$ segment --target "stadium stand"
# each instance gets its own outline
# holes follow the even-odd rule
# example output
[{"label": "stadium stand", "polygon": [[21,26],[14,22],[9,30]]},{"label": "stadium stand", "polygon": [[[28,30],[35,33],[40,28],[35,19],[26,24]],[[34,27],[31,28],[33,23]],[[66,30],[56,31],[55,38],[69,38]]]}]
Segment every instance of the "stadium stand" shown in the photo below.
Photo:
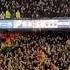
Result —
[{"label": "stadium stand", "polygon": [[[13,32],[1,32],[0,35],[0,47],[3,48],[10,43],[11,44],[7,47],[14,47],[11,50],[11,51],[5,53],[1,52],[0,53],[0,70],[70,70],[70,32],[66,32],[58,31],[59,32],[53,31],[44,31],[40,32],[17,32],[19,33]],[[3,42],[3,46],[2,44]]]},{"label": "stadium stand", "polygon": [[[61,17],[70,17],[70,0],[60,0],[62,1],[56,0],[0,0],[0,19],[17,19],[30,18],[46,18]],[[18,14],[16,14],[17,12],[18,10]],[[18,15],[18,18],[17,17]]]}]

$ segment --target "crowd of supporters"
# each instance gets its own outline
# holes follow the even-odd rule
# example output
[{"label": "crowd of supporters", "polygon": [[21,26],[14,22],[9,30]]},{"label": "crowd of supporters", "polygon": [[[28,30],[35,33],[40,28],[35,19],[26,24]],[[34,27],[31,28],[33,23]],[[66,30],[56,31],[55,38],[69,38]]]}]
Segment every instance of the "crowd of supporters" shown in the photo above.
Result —
[{"label": "crowd of supporters", "polygon": [[46,32],[42,31],[44,32],[17,32],[19,33],[13,32],[7,32],[9,33],[5,32],[7,33],[4,32],[0,33],[0,47],[3,48],[9,46],[7,47],[12,47],[11,51],[10,51],[6,53],[1,53],[0,51],[0,70],[70,70],[70,33],[63,32],[45,31]]},{"label": "crowd of supporters", "polygon": [[69,17],[70,15],[70,0],[60,0],[62,1],[58,0],[0,0],[0,19],[15,19],[30,18],[41,18],[45,17],[49,18],[56,17]]}]

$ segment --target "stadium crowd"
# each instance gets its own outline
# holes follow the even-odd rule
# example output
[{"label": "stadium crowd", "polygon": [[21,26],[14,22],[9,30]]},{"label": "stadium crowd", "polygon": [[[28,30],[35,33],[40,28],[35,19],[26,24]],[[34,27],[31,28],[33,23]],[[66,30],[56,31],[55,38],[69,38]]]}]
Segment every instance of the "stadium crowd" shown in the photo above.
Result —
[{"label": "stadium crowd", "polygon": [[70,33],[60,32],[56,32],[52,31],[54,32],[46,31],[48,32],[17,32],[19,33],[12,32],[14,33],[10,32],[9,33],[5,32],[7,33],[2,32],[0,35],[0,46],[1,48],[6,47],[9,43],[11,44],[7,47],[11,47],[12,45],[12,50],[6,53],[0,53],[0,70],[70,70]]},{"label": "stadium crowd", "polygon": [[44,17],[48,18],[57,17],[69,17],[70,15],[70,0],[60,0],[62,1],[58,0],[0,0],[0,19],[15,19],[30,18],[43,18]]}]

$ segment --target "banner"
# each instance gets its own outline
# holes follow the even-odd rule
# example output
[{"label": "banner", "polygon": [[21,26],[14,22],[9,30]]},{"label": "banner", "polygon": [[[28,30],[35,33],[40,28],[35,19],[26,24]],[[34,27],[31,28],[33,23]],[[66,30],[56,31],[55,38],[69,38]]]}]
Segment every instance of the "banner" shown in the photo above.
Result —
[{"label": "banner", "polygon": [[59,28],[70,28],[70,20],[58,20],[58,25],[57,23],[58,27]]},{"label": "banner", "polygon": [[64,20],[66,19],[62,20],[52,19],[50,20],[51,19],[47,20],[0,20],[0,29],[3,28],[10,28],[14,29],[19,28],[17,29],[22,28],[70,28],[70,20]]},{"label": "banner", "polygon": [[12,21],[10,20],[0,20],[0,28],[13,28]]}]

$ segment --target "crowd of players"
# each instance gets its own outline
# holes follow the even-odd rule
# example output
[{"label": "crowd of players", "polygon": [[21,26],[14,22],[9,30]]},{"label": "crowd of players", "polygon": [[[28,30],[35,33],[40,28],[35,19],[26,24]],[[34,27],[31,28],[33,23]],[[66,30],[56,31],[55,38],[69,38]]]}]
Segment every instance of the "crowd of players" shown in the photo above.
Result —
[{"label": "crowd of players", "polygon": [[6,53],[0,53],[0,70],[70,70],[70,33],[63,32],[45,31],[47,32],[42,31],[44,32],[17,32],[19,33],[13,32],[7,32],[9,33],[5,32],[7,33],[2,32],[0,35],[0,46],[1,48],[6,47],[5,44],[6,42],[7,44],[10,43],[11,47],[13,47],[11,51]]},{"label": "crowd of players", "polygon": [[69,17],[70,15],[70,0],[60,0],[62,1],[58,0],[0,0],[0,19],[15,19],[30,18],[43,18],[44,17],[48,18],[57,17]]}]

